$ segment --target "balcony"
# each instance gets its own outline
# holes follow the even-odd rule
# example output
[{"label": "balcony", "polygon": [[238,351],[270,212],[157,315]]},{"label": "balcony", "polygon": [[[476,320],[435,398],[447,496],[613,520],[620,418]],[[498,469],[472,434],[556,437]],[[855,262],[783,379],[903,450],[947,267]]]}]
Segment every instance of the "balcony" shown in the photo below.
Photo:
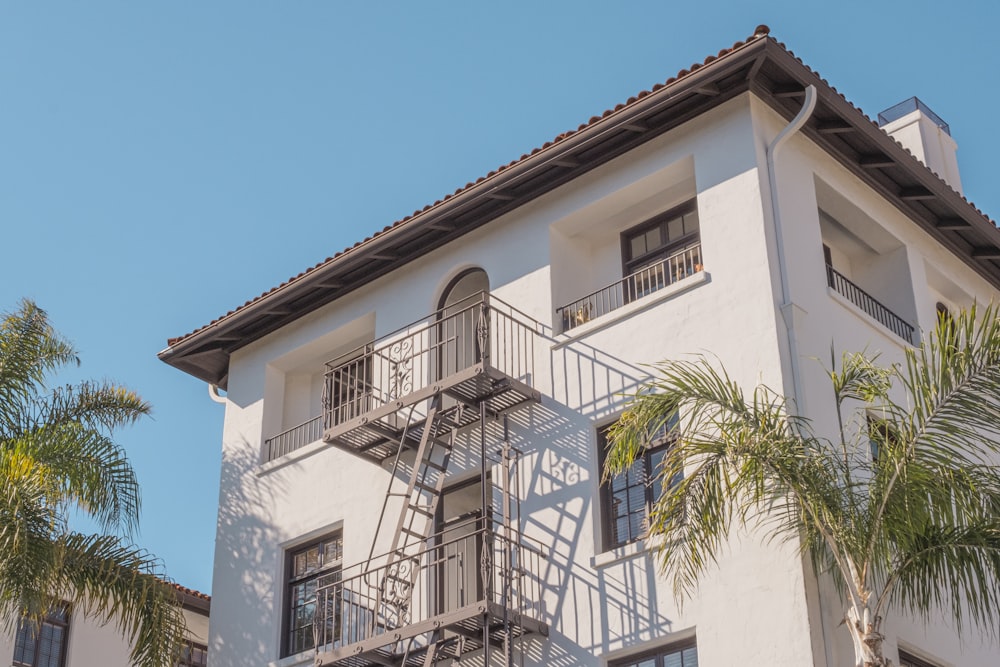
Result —
[{"label": "balcony", "polygon": [[380,464],[401,448],[417,444],[422,434],[423,402],[440,393],[453,407],[437,436],[479,421],[481,407],[491,416],[497,416],[540,398],[540,393],[530,387],[535,351],[535,339],[542,331],[540,323],[489,294],[479,293],[354,351],[349,360],[327,364],[323,401],[324,441]]},{"label": "balcony", "polygon": [[557,317],[561,324],[563,332],[567,332],[580,325],[611,312],[703,270],[701,244],[697,243],[631,274],[616,282],[557,309]]},{"label": "balcony", "polygon": [[853,304],[870,317],[900,338],[913,345],[914,327],[828,264],[827,269],[828,286]]},{"label": "balcony", "polygon": [[479,293],[411,324],[326,364],[321,414],[265,440],[262,459],[267,463],[321,439],[379,463],[395,454],[405,436],[409,445],[420,441],[421,407],[403,411],[440,392],[453,403],[470,409],[449,411],[453,417],[438,434],[442,435],[452,428],[463,428],[478,420],[480,404],[484,404],[488,414],[496,416],[541,398],[529,385],[533,370],[535,338],[543,331],[540,323],[490,294]]},{"label": "balcony", "polygon": [[548,636],[548,626],[540,620],[541,564],[545,557],[541,544],[492,522],[488,528],[475,518],[428,538],[426,548],[402,560],[385,555],[343,570],[339,581],[318,589],[314,627],[317,667],[328,665],[342,667],[373,667],[380,664],[413,667],[426,664],[428,651],[433,651],[432,660],[453,659],[457,662],[463,655],[484,648],[484,641],[499,648],[508,629],[512,639],[535,634]]}]

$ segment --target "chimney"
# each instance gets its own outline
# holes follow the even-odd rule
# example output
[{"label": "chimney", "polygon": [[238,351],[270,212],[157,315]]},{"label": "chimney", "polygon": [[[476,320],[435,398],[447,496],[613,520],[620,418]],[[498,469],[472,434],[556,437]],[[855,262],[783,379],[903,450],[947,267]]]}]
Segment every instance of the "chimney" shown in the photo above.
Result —
[{"label": "chimney", "polygon": [[918,98],[912,97],[878,114],[878,125],[888,134],[895,139],[954,189],[961,194],[962,190],[957,161],[957,144],[951,136],[949,126]]}]

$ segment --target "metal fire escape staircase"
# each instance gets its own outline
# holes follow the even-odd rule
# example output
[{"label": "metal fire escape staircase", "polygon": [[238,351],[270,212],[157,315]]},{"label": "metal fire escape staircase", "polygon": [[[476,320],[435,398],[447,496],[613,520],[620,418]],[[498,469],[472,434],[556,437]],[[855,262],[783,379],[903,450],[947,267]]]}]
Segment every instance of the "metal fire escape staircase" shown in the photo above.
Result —
[{"label": "metal fire escape staircase", "polygon": [[[381,465],[392,461],[390,478],[368,561],[344,569],[338,582],[317,591],[317,617],[314,623],[317,666],[360,667],[426,667],[476,651],[502,647],[507,656],[515,639],[532,634],[548,635],[548,628],[539,618],[541,550],[512,527],[506,503],[502,528],[495,530],[490,505],[493,492],[484,491],[482,515],[457,534],[433,533],[447,475],[461,433],[470,435],[478,420],[482,480],[488,479],[485,423],[541,398],[524,380],[530,377],[537,323],[486,294],[364,347],[361,353],[327,371],[324,441]],[[376,547],[388,543],[388,552],[375,556]],[[505,485],[509,466],[504,457]]]}]

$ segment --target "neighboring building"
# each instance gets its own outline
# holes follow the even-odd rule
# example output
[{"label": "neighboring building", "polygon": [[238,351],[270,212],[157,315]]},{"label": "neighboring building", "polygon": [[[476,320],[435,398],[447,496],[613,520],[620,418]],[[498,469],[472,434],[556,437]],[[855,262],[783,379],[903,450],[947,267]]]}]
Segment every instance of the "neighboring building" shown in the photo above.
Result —
[{"label": "neighboring building", "polygon": [[[647,375],[644,363],[710,350],[739,383],[782,388],[823,433],[836,429],[824,368],[831,349],[878,351],[890,363],[936,321],[937,312],[995,300],[1000,286],[1000,230],[962,197],[948,128],[915,100],[892,112],[880,129],[761,28],[750,37],[299,275],[191,334],[170,340],[162,360],[227,391],[209,661],[213,667],[285,667],[313,662],[349,667],[481,662],[485,645],[494,664],[722,667],[746,664],[837,666],[854,663],[842,605],[828,580],[818,580],[791,544],[763,544],[753,536],[740,536],[683,609],[657,574],[643,538],[645,514],[657,491],[645,482],[667,441],[650,448],[628,476],[601,485],[604,431]],[[886,656],[921,665],[996,665],[996,648],[973,637],[962,643],[946,622],[925,626],[897,616],[887,621]]]},{"label": "neighboring building", "polygon": [[[131,663],[129,656],[131,646],[113,623],[101,624],[70,606],[52,612],[37,630],[25,623],[17,624],[14,637],[0,633],[0,655],[10,656],[13,667],[128,667]],[[185,644],[182,648],[178,667],[204,667],[206,663],[211,598],[203,593],[175,585],[186,623]]]}]

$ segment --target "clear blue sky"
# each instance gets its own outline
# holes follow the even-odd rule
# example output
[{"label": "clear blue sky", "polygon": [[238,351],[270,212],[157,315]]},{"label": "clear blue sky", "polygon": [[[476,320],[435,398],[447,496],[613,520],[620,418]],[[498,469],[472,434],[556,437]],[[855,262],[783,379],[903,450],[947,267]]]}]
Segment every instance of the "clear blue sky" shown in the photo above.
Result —
[{"label": "clear blue sky", "polygon": [[205,385],[156,360],[168,337],[187,333],[341,249],[612,106],[747,36],[761,23],[869,115],[916,94],[952,126],[967,196],[994,218],[1000,215],[997,175],[1000,59],[996,47],[1000,10],[996,2],[593,2],[201,2],[0,2],[0,310],[11,310],[22,296],[35,299],[82,352],[83,367],[65,377],[113,378],[138,390],[154,405],[155,417],[121,434],[144,487],[141,544],[163,558],[169,574],[183,585],[210,592],[223,408],[208,399]]}]

